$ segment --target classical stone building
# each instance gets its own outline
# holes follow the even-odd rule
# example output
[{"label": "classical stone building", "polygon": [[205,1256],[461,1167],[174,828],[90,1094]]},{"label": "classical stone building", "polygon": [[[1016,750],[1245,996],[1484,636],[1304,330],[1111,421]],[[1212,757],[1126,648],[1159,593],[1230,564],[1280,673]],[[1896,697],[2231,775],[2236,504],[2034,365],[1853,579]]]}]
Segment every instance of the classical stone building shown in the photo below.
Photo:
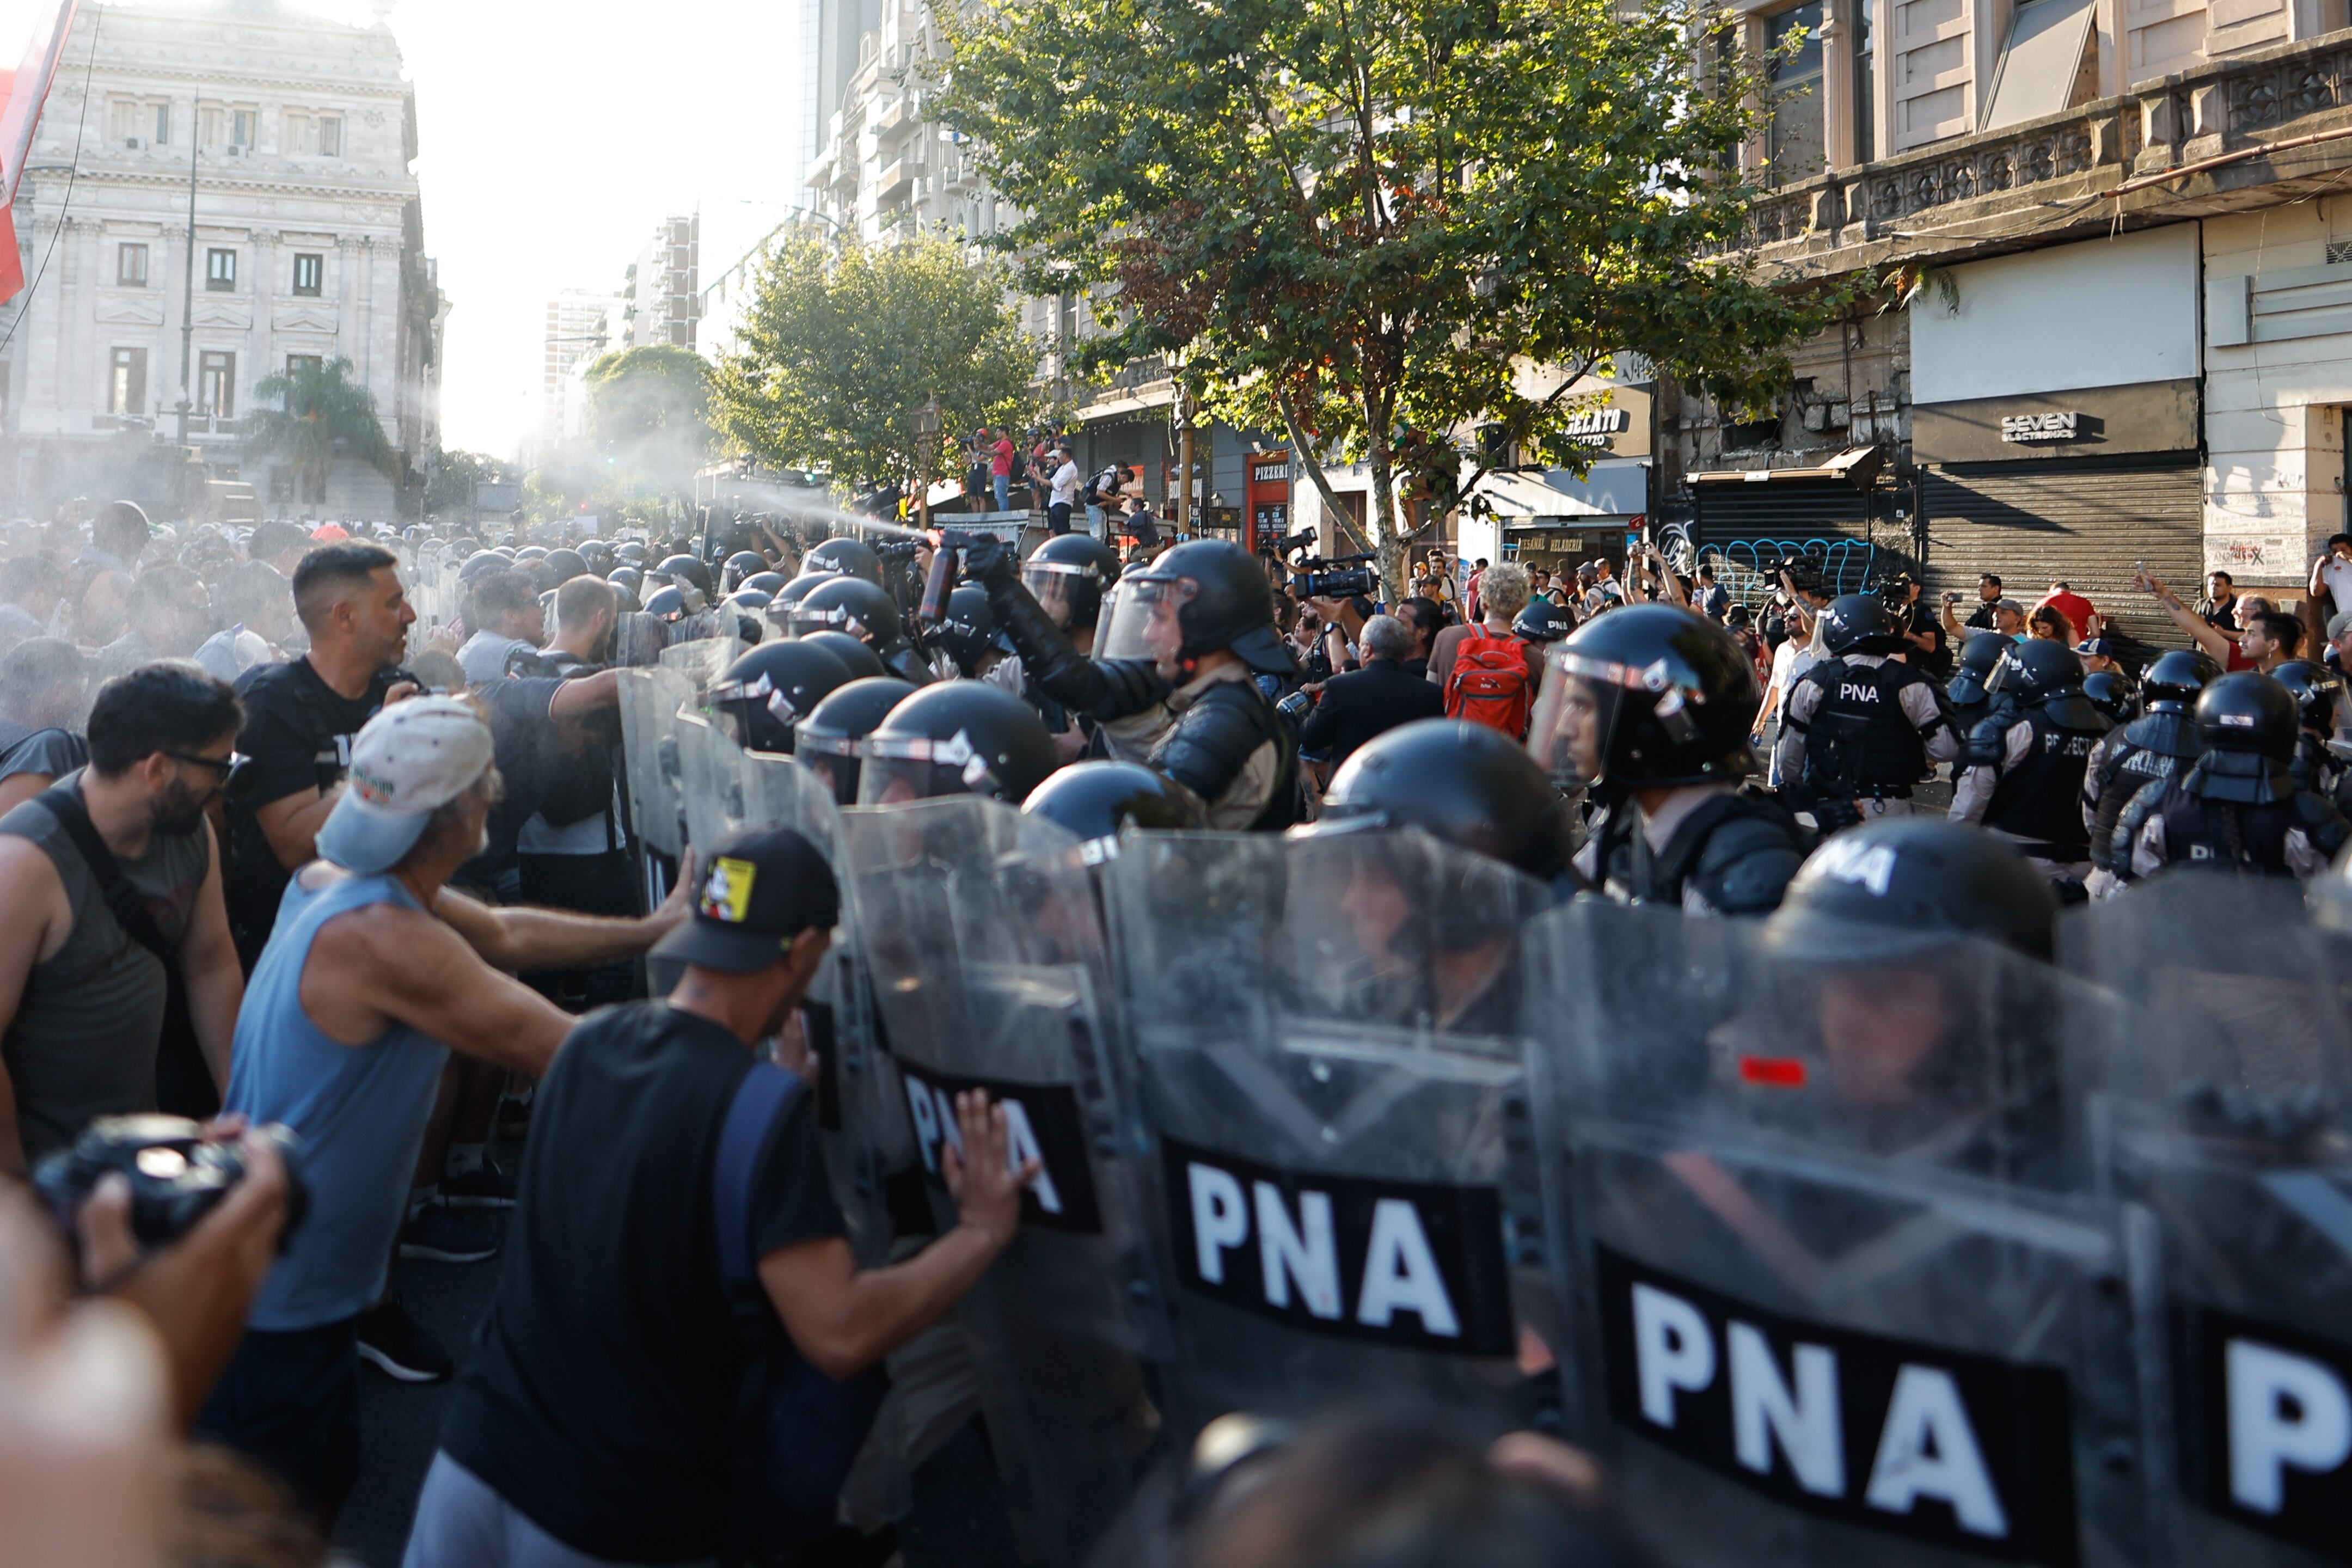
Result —
[{"label": "classical stone building", "polygon": [[[382,0],[374,26],[346,26],[269,0],[213,0],[213,4],[84,6],[37,132],[16,219],[27,289],[0,312],[0,480],[20,513],[73,496],[131,496],[170,514],[188,507],[190,464],[177,439],[184,384],[188,446],[209,477],[250,481],[269,514],[388,520],[412,510],[426,457],[437,447],[441,331],[448,308],[425,246],[415,103]],[[300,360],[340,359],[370,392],[404,471],[397,481],[360,460],[339,458],[324,495],[299,495],[291,470],[242,449],[258,382]],[[188,236],[193,165],[194,237]]]},{"label": "classical stone building", "polygon": [[2174,639],[2128,583],[2138,563],[2186,593],[2205,568],[2231,569],[2242,585],[2299,591],[2327,536],[2347,528],[2344,418],[2352,388],[2352,42],[2341,0],[1811,0],[1790,8],[1741,5],[1751,43],[1806,29],[1751,164],[1776,189],[1755,206],[1748,253],[1793,282],[1879,278],[1834,329],[1801,352],[1798,383],[1776,410],[1724,411],[1693,396],[1660,400],[1661,459],[1675,470],[1669,491],[1705,541],[1738,553],[1800,538],[1826,541],[1846,563],[1923,563],[1932,587],[1967,589],[1987,569],[2036,595],[2057,576],[2151,635]]}]

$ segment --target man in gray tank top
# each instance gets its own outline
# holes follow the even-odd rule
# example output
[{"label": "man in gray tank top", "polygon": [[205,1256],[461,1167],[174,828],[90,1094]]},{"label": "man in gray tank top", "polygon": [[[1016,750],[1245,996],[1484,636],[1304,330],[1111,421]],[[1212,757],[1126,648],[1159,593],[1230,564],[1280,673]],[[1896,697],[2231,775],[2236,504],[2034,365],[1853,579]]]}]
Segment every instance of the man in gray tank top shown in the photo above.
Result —
[{"label": "man in gray tank top", "polygon": [[[226,917],[219,863],[205,809],[226,785],[241,715],[234,690],[189,664],[146,665],[103,686],[90,712],[88,766],[59,779],[56,792],[26,801],[0,818],[0,1169],[20,1173],[47,1152],[68,1145],[92,1118],[152,1109],[170,973],[142,933],[170,951],[184,985],[194,1035],[216,1085],[225,1086],[243,981]],[[110,907],[103,868],[94,868],[59,810],[83,814],[153,930],[135,935]]]}]

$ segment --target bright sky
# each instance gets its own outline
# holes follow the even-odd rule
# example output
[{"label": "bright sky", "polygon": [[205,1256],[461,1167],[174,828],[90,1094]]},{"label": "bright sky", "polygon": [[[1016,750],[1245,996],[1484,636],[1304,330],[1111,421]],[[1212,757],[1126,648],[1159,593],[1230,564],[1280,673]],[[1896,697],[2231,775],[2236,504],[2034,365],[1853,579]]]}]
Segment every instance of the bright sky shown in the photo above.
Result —
[{"label": "bright sky", "polygon": [[[447,322],[444,387],[444,445],[508,457],[538,416],[544,305],[561,289],[575,287],[618,292],[625,268],[663,216],[701,210],[701,280],[706,288],[803,198],[787,190],[801,71],[799,0],[401,0],[390,17],[417,94],[426,245],[454,308]],[[56,0],[0,0],[0,53],[13,62],[36,15]],[[304,8],[366,25],[373,10],[352,0],[290,0]]]}]

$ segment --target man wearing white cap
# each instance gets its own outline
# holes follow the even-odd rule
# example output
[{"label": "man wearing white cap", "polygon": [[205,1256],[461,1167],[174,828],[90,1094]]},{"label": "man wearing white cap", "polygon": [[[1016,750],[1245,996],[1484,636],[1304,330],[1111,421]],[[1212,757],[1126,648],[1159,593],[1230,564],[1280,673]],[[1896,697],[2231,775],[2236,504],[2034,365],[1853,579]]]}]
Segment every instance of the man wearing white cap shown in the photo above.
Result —
[{"label": "man wearing white cap", "polygon": [[359,1472],[355,1319],[380,1296],[447,1048],[534,1074],[543,1073],[574,1020],[503,971],[610,962],[643,952],[686,913],[680,898],[647,919],[608,920],[527,908],[491,909],[444,888],[449,874],[479,850],[499,785],[490,731],[472,703],[453,698],[418,698],[381,710],[355,738],[347,785],[317,837],[320,858],[296,874],[248,985],[237,1026],[225,1110],[295,1129],[312,1210],[263,1286],[237,1355],[199,1422],[201,1429],[272,1468],[329,1519]]}]

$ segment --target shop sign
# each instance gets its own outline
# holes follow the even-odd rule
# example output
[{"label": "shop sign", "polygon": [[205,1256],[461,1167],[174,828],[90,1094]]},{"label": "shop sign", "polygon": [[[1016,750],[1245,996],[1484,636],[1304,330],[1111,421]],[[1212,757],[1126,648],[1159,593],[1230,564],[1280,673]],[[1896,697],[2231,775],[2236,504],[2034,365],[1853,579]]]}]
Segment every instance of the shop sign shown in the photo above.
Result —
[{"label": "shop sign", "polygon": [[2031,443],[2071,441],[2078,438],[2081,413],[2075,409],[2032,414],[2003,416],[2000,420],[2000,439],[2007,443]]}]

